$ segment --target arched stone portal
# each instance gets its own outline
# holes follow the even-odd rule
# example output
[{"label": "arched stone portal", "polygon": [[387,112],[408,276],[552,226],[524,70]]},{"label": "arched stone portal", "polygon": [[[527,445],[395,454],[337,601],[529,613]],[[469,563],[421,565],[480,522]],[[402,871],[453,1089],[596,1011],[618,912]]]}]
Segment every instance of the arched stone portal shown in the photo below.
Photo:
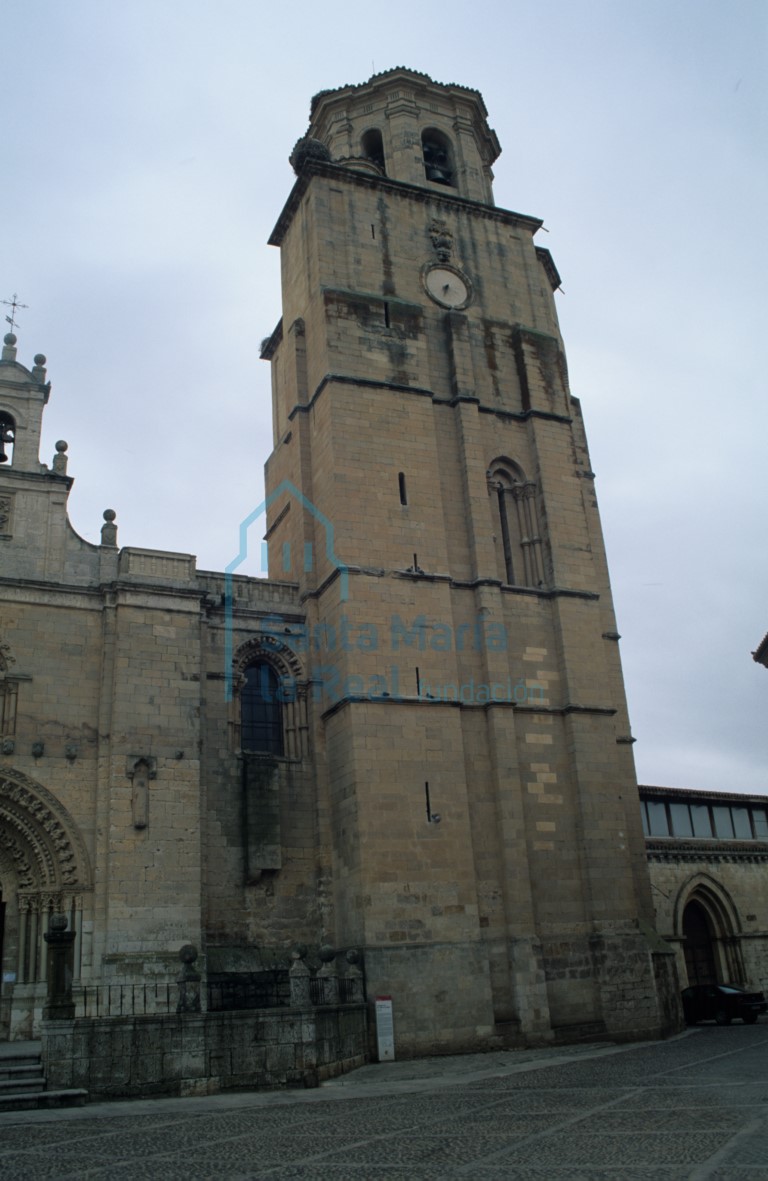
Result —
[{"label": "arched stone portal", "polygon": [[688,984],[713,985],[718,983],[715,957],[710,920],[704,907],[694,899],[686,905],[683,915],[683,946],[688,980]]},{"label": "arched stone portal", "polygon": [[736,905],[722,885],[706,874],[698,874],[681,888],[675,908],[675,933],[681,944],[688,984],[742,983],[746,980],[739,941],[741,926]]},{"label": "arched stone portal", "polygon": [[51,913],[65,913],[76,936],[74,978],[79,980],[82,952],[82,924],[83,894],[92,888],[89,858],[78,829],[68,812],[48,790],[21,772],[5,768],[0,771],[0,896],[4,920],[0,942],[0,1039],[32,1037],[45,994],[45,934]]}]

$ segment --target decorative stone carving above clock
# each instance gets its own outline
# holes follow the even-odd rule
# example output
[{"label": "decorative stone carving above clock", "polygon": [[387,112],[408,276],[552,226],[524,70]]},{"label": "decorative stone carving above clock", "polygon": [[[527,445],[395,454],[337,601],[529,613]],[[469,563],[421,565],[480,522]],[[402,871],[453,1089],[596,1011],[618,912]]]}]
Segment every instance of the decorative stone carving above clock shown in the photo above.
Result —
[{"label": "decorative stone carving above clock", "polygon": [[434,220],[430,227],[430,234],[435,251],[439,260],[446,263],[450,260],[453,248],[453,234],[445,221]]}]

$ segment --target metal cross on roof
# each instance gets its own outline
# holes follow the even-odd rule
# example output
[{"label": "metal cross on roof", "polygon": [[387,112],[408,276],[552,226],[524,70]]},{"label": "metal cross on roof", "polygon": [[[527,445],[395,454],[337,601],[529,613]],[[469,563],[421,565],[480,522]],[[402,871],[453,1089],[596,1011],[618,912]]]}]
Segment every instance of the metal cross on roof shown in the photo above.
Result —
[{"label": "metal cross on roof", "polygon": [[11,315],[6,315],[5,318],[6,322],[10,324],[12,333],[16,326],[16,312],[18,308],[27,308],[28,306],[18,301],[17,293],[14,293],[11,300],[0,300],[3,305],[10,306],[12,309]]}]

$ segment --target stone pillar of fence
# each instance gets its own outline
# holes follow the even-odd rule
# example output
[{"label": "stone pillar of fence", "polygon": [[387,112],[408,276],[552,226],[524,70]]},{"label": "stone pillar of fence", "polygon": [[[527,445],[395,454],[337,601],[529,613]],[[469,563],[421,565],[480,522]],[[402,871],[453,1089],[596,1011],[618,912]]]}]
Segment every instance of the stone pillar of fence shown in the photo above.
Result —
[{"label": "stone pillar of fence", "polygon": [[289,970],[290,992],[290,1002],[292,1007],[299,1008],[306,1008],[310,1006],[310,983],[311,975],[309,967],[304,962],[307,952],[307,948],[300,944],[293,947],[291,954],[292,962]]},{"label": "stone pillar of fence", "polygon": [[195,945],[187,944],[180,949],[179,956],[182,966],[180,973],[177,979],[179,993],[176,1010],[177,1013],[201,1013],[200,986],[201,976],[193,967],[198,955]]},{"label": "stone pillar of fence", "polygon": [[319,950],[321,965],[316,977],[323,982],[321,986],[322,990],[320,1004],[338,1005],[340,1001],[339,980],[335,961],[336,953],[335,949],[329,945],[322,945]]},{"label": "stone pillar of fence", "polygon": [[49,923],[49,931],[43,935],[47,945],[47,997],[42,1016],[47,1020],[73,1020],[75,1015],[75,1007],[72,995],[73,959],[75,932],[67,930],[68,921],[65,915],[57,914],[51,916]]},{"label": "stone pillar of fence", "polygon": [[359,952],[355,949],[349,949],[346,953],[347,969],[345,974],[348,985],[348,1002],[353,1003],[365,1001],[362,969],[359,965],[361,957]]}]

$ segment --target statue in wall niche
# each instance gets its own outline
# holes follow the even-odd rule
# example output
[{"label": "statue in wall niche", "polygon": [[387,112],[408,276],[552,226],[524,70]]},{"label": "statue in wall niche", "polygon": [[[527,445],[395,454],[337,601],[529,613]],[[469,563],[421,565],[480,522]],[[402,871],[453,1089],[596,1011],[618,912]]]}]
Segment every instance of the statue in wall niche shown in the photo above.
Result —
[{"label": "statue in wall niche", "polygon": [[137,766],[133,780],[132,803],[134,829],[142,829],[148,826],[149,782],[148,767],[142,763]]},{"label": "statue in wall niche", "polygon": [[176,1013],[201,1013],[200,988],[201,977],[194,966],[198,956],[197,948],[192,944],[185,944],[178,952],[182,966],[177,981],[179,992]]},{"label": "statue in wall niche", "polygon": [[[50,916],[48,931],[43,937],[47,945],[47,997],[42,1016],[47,1020],[73,1020],[75,1015],[75,1007],[72,997],[74,931],[68,931],[68,918],[63,914],[55,913]],[[44,904],[48,901],[42,898]]]},{"label": "statue in wall niche", "polygon": [[155,777],[154,760],[140,758],[134,764],[132,769],[128,772],[132,782],[132,813],[133,827],[140,830],[148,827],[149,795],[149,784],[151,779]]}]

